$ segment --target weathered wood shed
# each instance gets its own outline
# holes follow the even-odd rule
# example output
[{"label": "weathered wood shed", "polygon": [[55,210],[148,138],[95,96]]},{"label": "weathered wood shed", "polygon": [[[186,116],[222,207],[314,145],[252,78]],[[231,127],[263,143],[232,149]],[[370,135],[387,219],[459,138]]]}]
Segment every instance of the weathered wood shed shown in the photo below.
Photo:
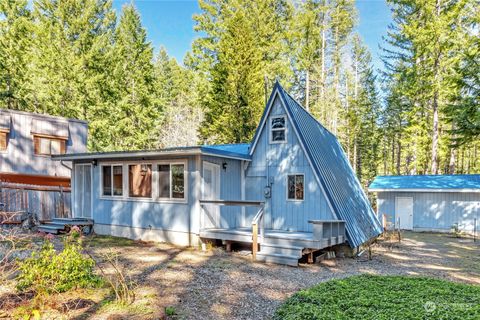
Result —
[{"label": "weathered wood shed", "polygon": [[416,176],[378,176],[369,187],[369,192],[377,192],[377,214],[381,217],[386,214],[388,224],[391,228],[398,227],[402,229],[418,231],[450,231],[454,225],[463,231],[473,232],[480,216],[480,175],[418,175]]}]

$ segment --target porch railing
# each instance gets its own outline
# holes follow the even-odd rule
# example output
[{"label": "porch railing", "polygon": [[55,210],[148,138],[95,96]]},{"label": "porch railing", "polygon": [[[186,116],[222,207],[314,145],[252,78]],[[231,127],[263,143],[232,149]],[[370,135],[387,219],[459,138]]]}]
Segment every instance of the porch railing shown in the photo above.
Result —
[{"label": "porch railing", "polygon": [[[258,248],[258,235],[260,230],[260,237],[263,241],[264,233],[264,202],[262,201],[235,200],[200,200],[200,205],[202,206],[203,210],[202,209],[203,216],[201,219],[200,230],[206,229],[203,223],[205,216],[209,215],[208,209],[204,206],[209,205],[224,206],[255,207],[260,207],[258,211],[253,218],[251,223],[252,231],[252,257],[255,261]],[[218,229],[221,226],[215,225]],[[212,217],[209,217],[211,221],[213,221]]]}]

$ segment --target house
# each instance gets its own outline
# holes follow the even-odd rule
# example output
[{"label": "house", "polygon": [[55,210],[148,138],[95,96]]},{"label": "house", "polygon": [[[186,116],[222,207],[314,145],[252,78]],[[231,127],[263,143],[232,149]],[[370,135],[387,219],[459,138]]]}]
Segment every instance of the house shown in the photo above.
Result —
[{"label": "house", "polygon": [[141,151],[86,153],[55,156],[56,160],[73,161],[73,210],[75,217],[93,218],[96,233],[139,239],[166,241],[182,245],[193,245],[205,239],[218,239],[229,244],[234,241],[252,243],[253,256],[258,260],[296,265],[303,254],[346,242],[350,247],[355,248],[381,233],[381,226],[337,139],[317,121],[276,82],[252,142],[248,144],[209,145]]},{"label": "house", "polygon": [[390,228],[397,228],[418,231],[444,231],[449,232],[455,224],[461,231],[474,232],[475,224],[480,217],[480,175],[418,175],[416,176],[379,176],[369,185],[369,192],[377,192],[377,212],[379,219],[385,214]]},{"label": "house", "polygon": [[[85,152],[87,140],[87,123],[83,121],[33,113],[12,110],[0,109],[0,186],[3,192],[0,196],[0,202],[5,203],[6,208],[10,205],[23,206],[22,210],[37,213],[40,217],[48,215],[44,218],[49,218],[52,213],[48,210],[47,202],[54,206],[54,195],[47,190],[55,190],[61,187],[67,192],[70,186],[71,164],[52,160],[51,155]],[[7,189],[18,189],[31,191],[28,196],[9,193]]]}]

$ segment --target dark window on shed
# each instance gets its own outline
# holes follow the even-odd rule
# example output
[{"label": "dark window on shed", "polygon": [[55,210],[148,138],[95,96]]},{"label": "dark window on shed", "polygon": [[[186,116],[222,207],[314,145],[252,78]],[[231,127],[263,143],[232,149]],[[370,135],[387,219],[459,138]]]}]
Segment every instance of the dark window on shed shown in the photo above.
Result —
[{"label": "dark window on shed", "polygon": [[34,136],[34,155],[45,155],[66,154],[66,141],[62,139],[55,138],[49,137]]},{"label": "dark window on shed", "polygon": [[8,133],[6,132],[0,132],[0,151],[5,151],[7,148],[8,137]]}]

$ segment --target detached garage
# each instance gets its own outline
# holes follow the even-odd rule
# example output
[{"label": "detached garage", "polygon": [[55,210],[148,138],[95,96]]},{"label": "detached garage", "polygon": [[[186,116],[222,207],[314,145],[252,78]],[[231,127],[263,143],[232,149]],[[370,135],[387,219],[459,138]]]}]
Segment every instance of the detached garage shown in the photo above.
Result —
[{"label": "detached garage", "polygon": [[480,175],[418,175],[416,176],[379,176],[369,185],[369,192],[377,192],[377,214],[380,220],[385,214],[388,228],[400,227],[400,229],[419,231],[450,231],[456,223],[461,231],[472,232],[478,229],[478,221],[480,217]]}]

